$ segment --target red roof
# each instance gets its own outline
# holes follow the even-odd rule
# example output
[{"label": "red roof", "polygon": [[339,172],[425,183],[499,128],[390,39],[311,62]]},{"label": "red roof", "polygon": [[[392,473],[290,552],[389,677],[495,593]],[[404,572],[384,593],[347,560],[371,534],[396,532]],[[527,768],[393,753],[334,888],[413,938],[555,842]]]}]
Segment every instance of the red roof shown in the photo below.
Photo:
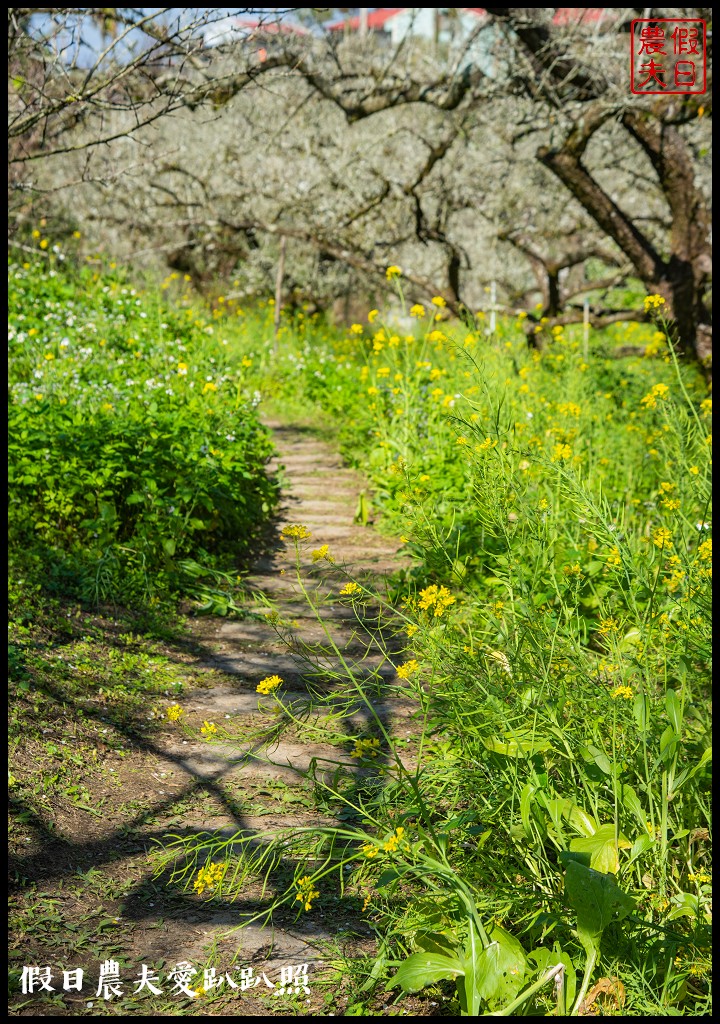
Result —
[{"label": "red roof", "polygon": [[565,8],[561,9],[557,9],[552,20],[555,25],[564,25],[586,23],[596,23],[601,21],[603,17],[609,14],[608,9],[596,8]]},{"label": "red roof", "polygon": [[[398,14],[414,9],[404,8],[380,8],[368,12],[367,19],[367,29],[382,29],[389,20]],[[346,29],[357,31],[360,27],[360,16],[354,16],[343,21],[327,26],[331,31]],[[458,10],[474,13],[481,17],[486,14],[485,9],[475,8],[462,8]]]},{"label": "red roof", "polygon": [[307,29],[298,24],[285,22],[277,20],[267,21],[257,20],[242,18],[233,18],[234,25],[238,30],[257,31],[261,33],[286,33],[306,35],[309,34]]},{"label": "red roof", "polygon": [[[380,8],[368,12],[367,19],[367,27],[370,29],[381,29],[389,19],[398,14],[409,9],[399,8]],[[343,29],[358,30],[360,26],[360,16],[354,16],[346,20],[327,26],[331,30],[338,30]]]}]

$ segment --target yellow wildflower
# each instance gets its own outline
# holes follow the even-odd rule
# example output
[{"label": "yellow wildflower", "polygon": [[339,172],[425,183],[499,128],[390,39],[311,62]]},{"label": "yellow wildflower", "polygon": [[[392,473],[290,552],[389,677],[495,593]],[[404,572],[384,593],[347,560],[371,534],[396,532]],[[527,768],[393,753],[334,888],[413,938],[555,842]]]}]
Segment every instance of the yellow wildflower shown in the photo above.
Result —
[{"label": "yellow wildflower", "polygon": [[283,682],[282,678],[277,675],[273,675],[267,677],[260,681],[256,688],[256,692],[267,695],[279,687]]},{"label": "yellow wildflower", "polygon": [[332,563],[335,559],[330,555],[328,543],[312,551],[312,556],[313,562],[321,560],[325,560]]},{"label": "yellow wildflower", "polygon": [[558,443],[553,447],[553,451],[551,457],[552,462],[570,459],[572,455],[572,450],[569,444]]},{"label": "yellow wildflower", "polygon": [[291,539],[302,540],[311,538],[311,533],[305,526],[297,524],[284,526],[280,535],[282,539],[286,540]]},{"label": "yellow wildflower", "polygon": [[410,315],[413,317],[421,318],[425,316],[426,312],[424,305],[418,303],[411,306],[410,311]]},{"label": "yellow wildflower", "polygon": [[167,718],[171,721],[175,721],[179,720],[183,713],[183,709],[177,704],[169,706],[166,710]]},{"label": "yellow wildflower", "polygon": [[355,758],[375,758],[379,752],[380,748],[380,741],[376,738],[359,738],[354,740],[355,747],[351,756]]},{"label": "yellow wildflower", "polygon": [[208,721],[204,721],[201,729],[201,733],[206,736],[209,737],[217,733],[217,726],[213,723]]},{"label": "yellow wildflower", "polygon": [[443,586],[432,585],[420,591],[419,599],[419,607],[423,610],[433,610],[434,616],[438,617],[442,616],[447,608],[455,602],[455,597],[451,595],[449,590]]},{"label": "yellow wildflower", "polygon": [[310,876],[304,876],[294,882],[298,890],[295,899],[303,904],[306,911],[310,911],[313,900],[317,898],[320,894],[319,890],[314,887]]},{"label": "yellow wildflower", "polygon": [[701,560],[711,560],[712,556],[712,538],[708,538],[699,545],[698,550],[698,554]]},{"label": "yellow wildflower", "polygon": [[210,865],[200,868],[193,887],[199,896],[207,889],[212,890],[218,886],[222,880],[226,871],[226,865],[219,863],[211,863]]},{"label": "yellow wildflower", "polygon": [[358,335],[363,333],[363,326],[358,323],[353,323],[350,329],[350,333]]},{"label": "yellow wildflower", "polygon": [[654,545],[662,550],[664,548],[673,548],[672,533],[666,528],[660,527],[655,530],[653,537],[653,541]]},{"label": "yellow wildflower", "polygon": [[669,387],[661,382],[652,387],[649,393],[641,399],[641,405],[647,409],[657,407],[657,399],[665,400],[669,394]]},{"label": "yellow wildflower", "polygon": [[362,589],[356,582],[352,581],[344,586],[339,592],[341,596],[346,596],[348,595],[353,596],[361,593]]},{"label": "yellow wildflower", "polygon": [[665,304],[665,300],[660,294],[651,294],[653,295],[646,296],[644,300],[644,307],[646,312],[652,309],[656,309]]},{"label": "yellow wildflower", "polygon": [[396,265],[390,265],[386,270],[386,276],[387,280],[394,280],[402,275],[402,271],[400,267]]},{"label": "yellow wildflower", "polygon": [[609,553],[606,560],[606,564],[611,567],[616,568],[622,566],[622,560],[619,551],[617,547],[613,547]]},{"label": "yellow wildflower", "polygon": [[372,309],[368,314],[367,318],[369,323],[373,323],[379,314],[379,309]]},{"label": "yellow wildflower", "polygon": [[397,666],[396,671],[398,677],[402,679],[408,679],[410,675],[417,671],[420,667],[418,661],[414,659],[412,659],[399,666]]},{"label": "yellow wildflower", "polygon": [[445,299],[441,296],[434,296],[431,300],[432,304],[440,308],[446,307],[447,304]]},{"label": "yellow wildflower", "polygon": [[629,686],[618,686],[610,694],[613,699],[621,697],[625,699],[632,699],[633,695],[633,689]]}]

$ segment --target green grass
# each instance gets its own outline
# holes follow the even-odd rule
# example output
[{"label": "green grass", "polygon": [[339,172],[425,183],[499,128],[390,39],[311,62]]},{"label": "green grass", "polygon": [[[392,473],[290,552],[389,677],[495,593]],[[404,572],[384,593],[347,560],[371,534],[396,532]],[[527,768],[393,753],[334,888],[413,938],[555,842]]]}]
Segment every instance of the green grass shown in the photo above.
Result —
[{"label": "green grass", "polygon": [[[185,683],[180,632],[159,628],[183,593],[220,612],[237,606],[237,560],[258,542],[276,495],[263,470],[271,446],[256,414],[324,425],[372,485],[370,515],[406,542],[415,566],[394,580],[389,601],[358,583],[356,607],[379,603],[405,644],[402,675],[389,694],[410,698],[418,708],[409,744],[376,717],[360,738],[380,741],[365,751],[363,780],[341,769],[332,781],[309,773],[304,788],[275,794],[280,807],[303,805],[340,815],[339,826],[291,831],[277,839],[297,866],[293,876],[272,874],[277,847],[242,855],[215,842],[211,857],[229,869],[213,899],[229,900],[268,871],[277,891],[276,914],[294,905],[301,877],[318,891],[310,910],[368,920],[376,932],[375,953],[360,950],[341,963],[349,1015],[425,1014],[436,1002],[443,1014],[575,1015],[601,1002],[603,1015],[707,1015],[710,1011],[710,584],[711,578],[710,403],[701,374],[669,353],[663,321],[592,334],[585,353],[581,327],[546,337],[542,351],[527,348],[521,317],[488,334],[483,318],[461,326],[433,306],[412,321],[381,313],[369,324],[338,332],[316,316],[286,315],[274,345],[271,304],[242,309],[228,298],[203,313],[175,276],[164,291],[140,293],[118,272],[31,264],[11,267],[11,749],[14,757],[15,841],[44,844],[52,837],[54,810],[93,817],[113,805],[110,758],[135,757]],[[35,881],[25,881],[17,927],[35,961],[65,928],[50,891],[34,911]],[[208,848],[199,837],[181,842],[182,870],[159,879],[181,908]],[[152,808],[127,796],[127,829],[139,835],[138,815],[153,821]],[[348,674],[334,689],[362,702],[374,695]],[[645,357],[615,360],[609,350],[628,341],[646,345]],[[329,742],[349,741],[336,710],[322,731]],[[134,618],[113,625],[108,600],[134,607]],[[379,629],[374,646],[388,652]]]}]

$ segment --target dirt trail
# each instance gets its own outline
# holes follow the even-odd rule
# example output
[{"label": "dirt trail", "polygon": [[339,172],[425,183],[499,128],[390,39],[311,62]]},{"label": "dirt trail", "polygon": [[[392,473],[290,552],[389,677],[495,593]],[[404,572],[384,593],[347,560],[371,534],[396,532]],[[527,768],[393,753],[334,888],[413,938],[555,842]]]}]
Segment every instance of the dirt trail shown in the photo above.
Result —
[{"label": "dirt trail", "polygon": [[[266,834],[278,829],[335,820],[319,812],[300,773],[313,761],[331,770],[343,763],[359,777],[368,770],[352,759],[352,736],[368,731],[370,712],[360,705],[345,722],[346,742],[325,743],[293,726],[277,737],[276,724],[266,710],[273,702],[255,692],[259,680],[277,674],[283,679],[283,699],[303,703],[313,689],[332,693],[332,674],[345,662],[356,673],[375,679],[373,703],[388,732],[409,736],[411,706],[382,693],[397,678],[387,653],[396,654],[396,642],[384,631],[387,646],[384,654],[371,642],[350,602],[337,596],[345,581],[335,568],[344,565],[354,578],[376,582],[404,564],[400,544],[353,520],[363,482],[355,472],[343,466],[340,457],[311,431],[271,423],[278,451],[273,469],[283,467],[285,485],[276,530],[276,541],[254,567],[246,582],[257,603],[257,619],[205,622],[203,644],[212,651],[211,664],[225,675],[221,684],[184,695],[178,702],[192,721],[212,721],[232,734],[233,739],[194,741],[166,735],[155,747],[167,761],[162,784],[168,794],[183,788],[193,779],[211,794],[204,814],[195,809],[183,816],[182,831],[206,830],[220,836]],[[345,926],[358,926],[338,898],[338,912],[321,908],[292,924],[271,930],[253,926],[233,933],[232,943],[243,959],[274,965],[318,961],[317,940],[335,939]],[[282,541],[279,535],[286,524],[302,524],[311,531],[312,541],[302,545],[302,577],[318,609],[317,615],[297,587],[294,544]],[[228,924],[237,924],[237,910],[229,908],[205,921],[201,942],[221,941]],[[290,628],[292,648],[282,641],[265,614],[271,607]],[[173,921],[176,945],[186,957],[193,955],[189,936],[178,935],[183,921]],[[309,551],[327,543],[336,567],[323,560],[313,563]],[[314,663],[295,652],[312,645]],[[326,626],[341,657],[327,645]],[[369,626],[376,630],[379,622],[368,608]]]}]

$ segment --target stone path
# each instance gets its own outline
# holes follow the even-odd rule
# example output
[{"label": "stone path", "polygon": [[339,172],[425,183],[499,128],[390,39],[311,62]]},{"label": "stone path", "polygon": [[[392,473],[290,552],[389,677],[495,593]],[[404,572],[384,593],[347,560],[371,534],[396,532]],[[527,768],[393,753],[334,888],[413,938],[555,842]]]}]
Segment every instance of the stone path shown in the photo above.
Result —
[{"label": "stone path", "polygon": [[[377,607],[358,615],[351,601],[337,596],[351,571],[354,579],[376,583],[405,563],[398,543],[353,520],[363,482],[355,472],[343,466],[340,457],[308,430],[271,423],[279,455],[271,469],[283,468],[285,484],[275,540],[269,553],[257,562],[246,583],[255,600],[256,616],[243,620],[214,622],[212,665],[226,674],[224,684],[185,695],[179,702],[192,721],[209,720],[222,728],[220,741],[198,741],[169,738],[159,746],[169,765],[163,783],[169,792],[187,786],[189,779],[201,780],[213,796],[203,817],[183,818],[184,828],[210,831],[217,836],[260,835],[290,826],[332,822],[315,807],[310,787],[302,774],[314,760],[320,772],[344,765],[359,777],[369,770],[352,757],[354,736],[370,733],[372,716],[367,706],[348,696],[348,675],[343,666],[372,683],[372,704],[388,733],[409,735],[411,707],[391,695],[402,640],[393,636],[391,622],[382,622]],[[317,960],[316,940],[334,939],[342,920],[329,921],[322,912],[302,917],[295,927],[274,929],[270,950],[268,930],[255,926],[233,933],[244,959],[263,950],[271,965]],[[287,727],[267,712],[273,701],[256,693],[258,681],[273,674],[283,678],[282,698],[312,723],[331,709],[334,699],[355,700],[332,743],[307,728]],[[312,532],[312,540],[301,545],[301,577],[317,610],[310,605],[297,584],[294,544],[280,540],[280,531],[287,524],[302,524]],[[328,543],[335,565],[311,559],[310,550]],[[237,914],[221,914],[209,931],[237,922]],[[270,608],[278,615],[283,640],[271,623]],[[329,701],[320,708],[308,704],[312,694]]]}]

